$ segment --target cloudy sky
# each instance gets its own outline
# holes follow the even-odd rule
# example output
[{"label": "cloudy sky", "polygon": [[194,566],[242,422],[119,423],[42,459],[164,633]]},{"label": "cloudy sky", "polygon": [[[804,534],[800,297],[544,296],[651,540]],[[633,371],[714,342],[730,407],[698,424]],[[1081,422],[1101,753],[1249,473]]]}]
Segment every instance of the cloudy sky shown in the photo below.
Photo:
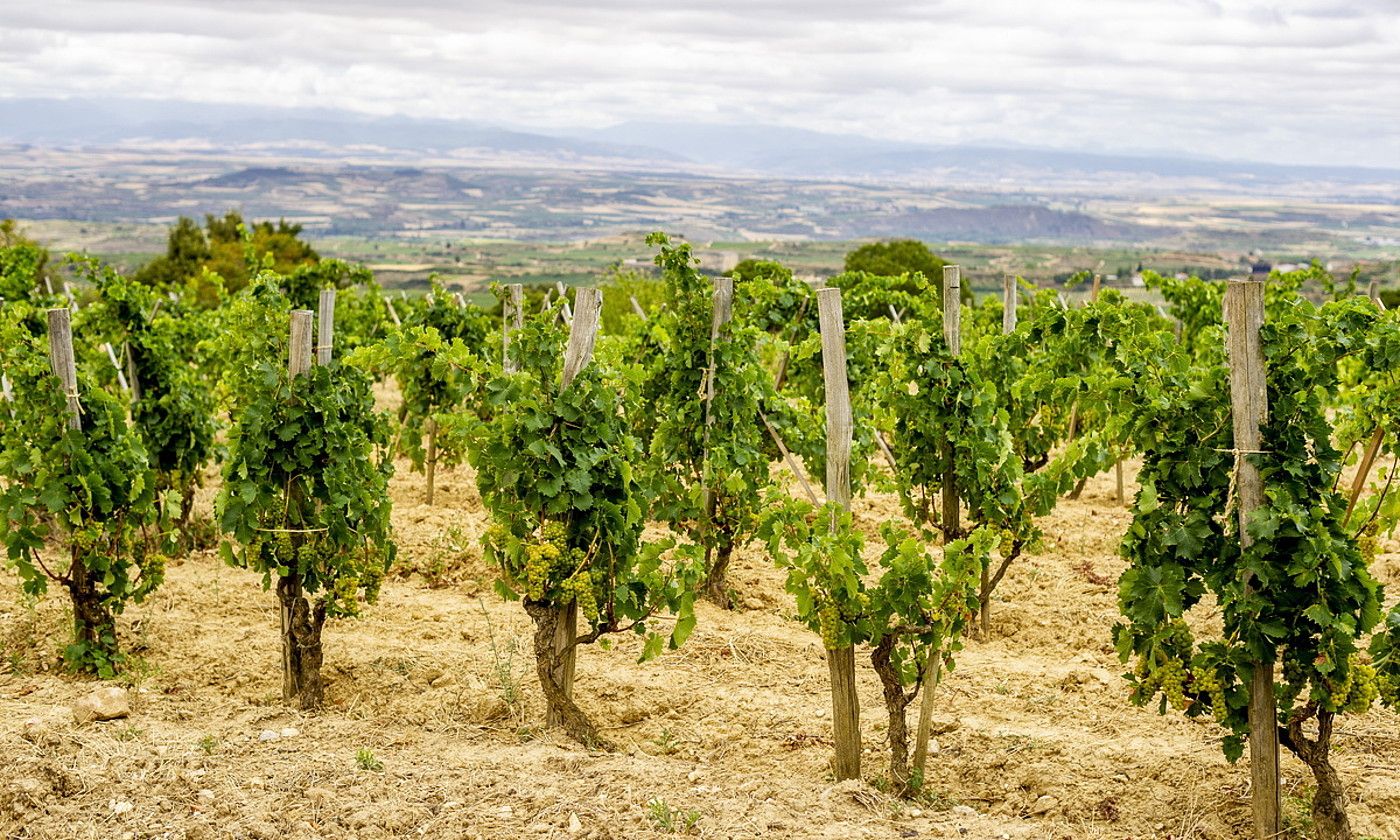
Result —
[{"label": "cloudy sky", "polygon": [[522,0],[399,0],[393,3],[364,0],[29,0],[5,3],[0,19],[0,97],[109,96],[343,108],[372,113],[476,119],[522,127],[601,127],[628,119],[770,124],[933,143],[991,143],[1092,150],[1148,150],[1283,162],[1400,166],[1400,0],[848,0]]}]

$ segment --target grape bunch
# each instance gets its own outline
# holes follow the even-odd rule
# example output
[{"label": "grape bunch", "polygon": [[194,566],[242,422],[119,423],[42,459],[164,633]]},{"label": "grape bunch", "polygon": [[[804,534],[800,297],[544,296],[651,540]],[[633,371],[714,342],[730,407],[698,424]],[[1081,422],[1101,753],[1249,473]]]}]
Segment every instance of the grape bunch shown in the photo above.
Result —
[{"label": "grape bunch", "polygon": [[1376,679],[1378,693],[1383,704],[1394,709],[1400,702],[1400,678],[1390,674],[1379,674]]},{"label": "grape bunch", "polygon": [[561,556],[559,548],[552,542],[531,543],[525,547],[526,560],[525,573],[525,582],[526,596],[533,600],[542,600],[549,586],[550,575]]},{"label": "grape bunch", "polygon": [[586,569],[577,572],[565,580],[561,585],[562,594],[561,601],[566,604],[571,600],[576,601],[583,616],[590,622],[596,622],[599,616],[598,602],[595,595],[591,573]]},{"label": "grape bunch", "polygon": [[1223,686],[1216,670],[1212,667],[1203,667],[1199,669],[1191,669],[1191,685],[1196,692],[1203,693],[1208,696],[1213,717],[1217,723],[1224,724],[1229,714],[1229,710]]},{"label": "grape bunch", "polygon": [[819,630],[824,647],[828,650],[838,650],[842,645],[842,624],[840,611],[834,603],[829,600],[824,600],[818,610]]},{"label": "grape bunch", "polygon": [[1331,699],[1328,705],[1331,710],[1354,713],[1366,712],[1381,693],[1381,687],[1374,667],[1361,661],[1354,653],[1348,658],[1346,677],[1338,684],[1329,686]]}]

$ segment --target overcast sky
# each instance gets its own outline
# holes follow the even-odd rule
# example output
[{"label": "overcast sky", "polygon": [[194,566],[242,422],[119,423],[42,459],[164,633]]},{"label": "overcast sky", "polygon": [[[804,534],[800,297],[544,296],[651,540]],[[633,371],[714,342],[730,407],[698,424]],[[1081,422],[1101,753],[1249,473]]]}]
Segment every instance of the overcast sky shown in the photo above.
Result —
[{"label": "overcast sky", "polygon": [[953,0],[838,2],[834,0],[526,0],[401,0],[392,3],[363,0],[5,0],[0,18],[0,97],[111,96],[345,108],[374,113],[475,119],[526,127],[601,126],[632,119],[776,124],[934,143],[990,142],[1092,150],[1153,150],[1270,161],[1400,166],[1400,0]]}]

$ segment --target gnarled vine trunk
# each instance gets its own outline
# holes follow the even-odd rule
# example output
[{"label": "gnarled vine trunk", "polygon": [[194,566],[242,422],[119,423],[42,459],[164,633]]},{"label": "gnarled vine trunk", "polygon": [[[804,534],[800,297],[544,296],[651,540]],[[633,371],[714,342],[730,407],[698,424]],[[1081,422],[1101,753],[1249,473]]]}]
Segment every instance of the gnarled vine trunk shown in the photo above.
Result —
[{"label": "gnarled vine trunk", "polygon": [[890,750],[890,779],[892,792],[904,797],[910,793],[910,783],[908,743],[908,729],[905,711],[915,695],[905,692],[892,659],[896,636],[887,634],[873,650],[871,656],[872,665],[881,682],[888,719],[888,735]]},{"label": "gnarled vine trunk", "polygon": [[733,552],[733,543],[728,538],[722,537],[720,544],[713,552],[713,559],[710,558],[711,550],[707,549],[706,553],[707,575],[702,586],[702,596],[724,609],[733,609],[733,604],[727,583],[727,572]]},{"label": "gnarled vine trunk", "polygon": [[74,642],[84,648],[83,661],[91,662],[93,653],[99,653],[105,658],[115,657],[118,653],[115,620],[97,590],[95,580],[74,549],[69,570],[65,582],[73,606],[74,628]]},{"label": "gnarled vine trunk", "polygon": [[280,606],[283,654],[283,698],[286,703],[296,703],[302,710],[316,710],[323,704],[324,688],[321,671],[323,661],[322,632],[326,617],[326,609],[323,601],[312,602],[305,595],[298,579],[291,577],[280,577],[277,588]]},{"label": "gnarled vine trunk", "polygon": [[[1352,840],[1353,835],[1346,812],[1345,787],[1330,760],[1330,742],[1335,714],[1310,705],[1292,714],[1286,727],[1279,727],[1279,741],[1306,764],[1313,773],[1317,786],[1311,805],[1311,813],[1318,840]],[[1303,724],[1314,715],[1318,722],[1318,735],[1316,739],[1308,739],[1303,731]]]},{"label": "gnarled vine trunk", "polygon": [[524,608],[536,625],[533,639],[537,676],[545,698],[548,724],[561,727],[569,737],[589,747],[610,748],[610,744],[602,738],[595,726],[572,698],[572,684],[566,685],[561,675],[571,675],[566,659],[573,651],[562,649],[558,642],[561,620],[574,613],[547,603],[525,600]]}]

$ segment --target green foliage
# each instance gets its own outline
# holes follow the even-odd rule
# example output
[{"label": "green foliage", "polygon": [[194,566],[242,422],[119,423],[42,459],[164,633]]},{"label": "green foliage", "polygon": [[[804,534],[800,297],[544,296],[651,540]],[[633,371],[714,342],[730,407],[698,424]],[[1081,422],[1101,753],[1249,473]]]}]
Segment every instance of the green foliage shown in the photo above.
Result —
[{"label": "green foliage", "polygon": [[233,540],[222,547],[226,562],[262,573],[265,588],[276,577],[293,581],[304,591],[318,595],[318,606],[329,615],[356,615],[360,596],[372,603],[396,551],[390,535],[388,479],[392,472],[386,419],[375,410],[370,377],[358,369],[336,363],[313,367],[307,374],[291,379],[286,366],[286,321],[267,314],[287,312],[287,303],[270,283],[250,290],[232,314],[233,327],[253,351],[237,355],[230,371],[231,394],[238,405],[216,510],[220,526]]},{"label": "green foliage", "polygon": [[[230,211],[221,218],[207,214],[203,230],[195,220],[182,216],[169,232],[166,252],[138,270],[134,277],[140,282],[162,290],[187,287],[203,307],[215,306],[225,292],[236,292],[249,284],[264,261],[271,263],[266,266],[284,275],[290,274],[299,266],[315,263],[319,258],[314,249],[301,238],[302,226],[294,223],[262,221],[247,225],[238,211]],[[216,282],[208,276],[215,275],[223,284]]]},{"label": "green foliage", "polygon": [[936,281],[940,279],[942,270],[947,263],[938,257],[922,242],[910,238],[880,242],[874,242],[861,245],[847,254],[844,259],[844,271],[849,272],[863,272],[873,275],[892,277],[903,275],[921,274],[926,278]]},{"label": "green foliage", "polygon": [[7,301],[27,301],[38,303],[52,297],[47,288],[53,284],[47,249],[24,235],[12,219],[0,220],[0,299]]},{"label": "green foliage", "polygon": [[[523,597],[526,605],[560,607],[576,602],[592,630],[579,641],[594,641],[603,634],[630,630],[646,637],[643,659],[659,654],[666,643],[678,647],[694,628],[693,589],[699,570],[692,558],[683,557],[669,568],[662,560],[665,544],[643,546],[640,538],[645,514],[633,467],[642,457],[622,414],[619,390],[597,363],[586,366],[566,389],[561,387],[564,330],[547,314],[527,317],[523,330],[512,334],[511,352],[519,371],[508,375],[496,366],[483,366],[484,420],[461,413],[449,419],[453,425],[464,426],[483,501],[493,520],[484,542],[486,557],[500,569],[499,589],[509,597]],[[647,621],[662,611],[677,613],[676,625],[668,635],[653,629]]]},{"label": "green foliage", "polygon": [[[651,436],[645,478],[654,501],[651,515],[683,531],[713,556],[710,571],[713,594],[724,603],[723,576],[731,551],[747,542],[756,526],[760,495],[769,482],[768,438],[760,417],[762,404],[776,397],[772,383],[757,354],[757,328],[732,320],[712,339],[713,285],[697,271],[689,244],[673,246],[663,234],[653,234],[648,241],[661,247],[656,259],[667,288],[667,307],[653,319],[649,329],[657,348],[647,374],[641,411],[658,419]],[[713,394],[707,411],[706,394]]]},{"label": "green foliage", "polygon": [[1223,322],[1222,308],[1225,284],[1219,281],[1205,280],[1195,276],[1185,278],[1167,277],[1152,271],[1143,271],[1142,276],[1146,288],[1159,291],[1167,302],[1167,312],[1181,324],[1181,342],[1198,356],[1210,353],[1207,347],[1217,334],[1207,328],[1220,326]]},{"label": "green foliage", "polygon": [[82,430],[69,429],[67,399],[48,364],[46,337],[36,331],[33,318],[21,304],[7,304],[0,320],[0,366],[10,379],[16,400],[0,406],[0,505],[4,512],[1,536],[26,594],[42,595],[50,582],[65,586],[73,602],[75,638],[64,654],[71,667],[111,678],[121,662],[113,617],[132,601],[140,601],[160,584],[165,558],[152,550],[144,532],[156,522],[155,483],[140,436],[128,427],[121,401],[99,388],[85,370],[79,370],[78,389],[82,406]]},{"label": "green foliage", "polygon": [[[401,451],[411,459],[414,470],[423,471],[426,461],[426,442],[429,431],[441,424],[442,415],[461,408],[469,399],[476,401],[476,383],[465,371],[486,358],[499,356],[499,343],[487,341],[491,329],[490,316],[481,308],[468,304],[462,307],[442,286],[435,284],[431,294],[403,318],[403,330],[390,332],[384,340],[355,357],[358,363],[381,374],[392,374],[399,383],[402,400],[399,411],[400,429],[397,438]],[[459,463],[465,454],[466,439],[460,435],[447,434],[435,437],[437,463],[447,465]]]},{"label": "green foliage", "polygon": [[602,294],[601,331],[609,335],[624,335],[634,331],[642,319],[634,310],[632,303],[634,298],[649,318],[656,317],[665,304],[666,296],[665,286],[654,277],[640,272],[615,269],[597,286]]},{"label": "green foliage", "polygon": [[[1226,369],[1221,358],[1195,366],[1187,353],[1167,352],[1145,359],[1133,385],[1132,422],[1145,455],[1133,522],[1121,548],[1131,565],[1120,580],[1120,606],[1125,620],[1113,629],[1120,656],[1137,661],[1131,678],[1134,701],[1145,704],[1161,693],[1160,711],[1171,705],[1191,716],[1211,715],[1229,731],[1223,744],[1230,759],[1240,756],[1248,729],[1246,685],[1251,661],[1283,661],[1279,718],[1359,709],[1375,684],[1357,657],[1358,642],[1380,619],[1379,590],[1353,535],[1342,526],[1346,501],[1334,491],[1342,461],[1333,446],[1327,404],[1337,396],[1339,362],[1362,347],[1376,313],[1367,301],[1352,299],[1317,307],[1293,293],[1286,306],[1277,294],[1261,332],[1267,368],[1269,415],[1261,434],[1268,451],[1240,455],[1257,463],[1264,483],[1264,504],[1247,523],[1254,544],[1241,552],[1232,482],[1235,470]],[[1197,642],[1182,618],[1209,594],[1223,618],[1223,636]]]},{"label": "green foliage", "polygon": [[[215,410],[211,384],[193,365],[205,318],[201,312],[183,312],[153,294],[149,288],[91,260],[75,262],[97,292],[96,299],[77,313],[74,332],[88,337],[89,346],[98,340],[119,349],[118,360],[129,355],[139,398],[131,406],[132,421],[141,434],[156,476],[167,526],[185,530],[189,524],[194,488],[202,482],[202,472],[215,454]],[[110,359],[103,353],[92,361],[102,369],[110,369]],[[180,539],[185,548],[191,545],[188,539]]]}]

